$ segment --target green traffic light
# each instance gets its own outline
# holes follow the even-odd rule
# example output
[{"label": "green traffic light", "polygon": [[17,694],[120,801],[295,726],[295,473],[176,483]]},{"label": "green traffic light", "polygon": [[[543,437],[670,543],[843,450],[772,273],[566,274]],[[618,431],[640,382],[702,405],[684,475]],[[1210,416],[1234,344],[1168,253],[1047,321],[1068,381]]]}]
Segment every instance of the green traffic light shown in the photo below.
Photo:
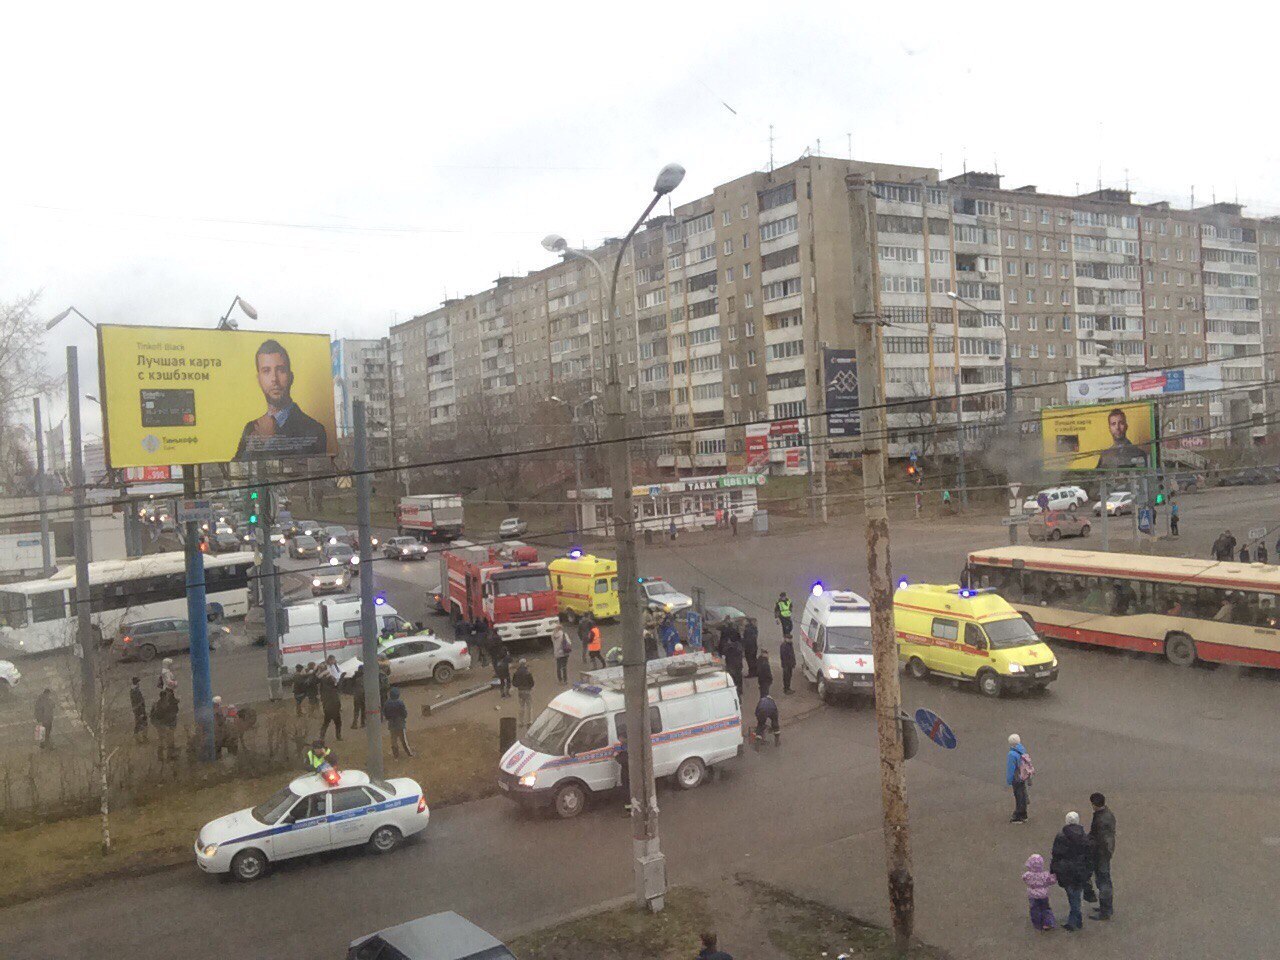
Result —
[{"label": "green traffic light", "polygon": [[256,525],[258,522],[258,514],[251,514],[249,518],[249,523],[252,525]]},{"label": "green traffic light", "polygon": [[249,496],[250,500],[255,500],[255,501],[259,499],[259,492],[255,490],[250,492]]}]

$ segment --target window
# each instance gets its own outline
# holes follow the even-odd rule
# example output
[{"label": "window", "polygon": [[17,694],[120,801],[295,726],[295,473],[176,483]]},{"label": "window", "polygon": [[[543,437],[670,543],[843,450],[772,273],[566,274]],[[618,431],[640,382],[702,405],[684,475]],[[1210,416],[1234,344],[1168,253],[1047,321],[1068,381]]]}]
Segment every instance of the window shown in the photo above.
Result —
[{"label": "window", "polygon": [[935,638],[950,641],[954,641],[958,639],[959,629],[959,625],[957,621],[948,619],[938,618],[932,619],[931,635]]},{"label": "window", "polygon": [[731,238],[723,241],[722,247],[723,255],[728,256],[732,255],[733,251],[733,242]]},{"label": "window", "polygon": [[769,345],[767,349],[767,358],[771,361],[804,355],[804,344],[802,339],[798,339]]},{"label": "window", "polygon": [[765,242],[797,231],[797,218],[795,214],[787,217],[760,225],[760,240]]},{"label": "window", "polygon": [[[743,304],[744,308],[750,308],[754,306],[754,296],[752,291],[746,291],[743,295]],[[749,272],[749,265],[744,265],[744,270]],[[744,272],[744,277],[748,275],[746,272]]]},{"label": "window", "polygon": [[285,822],[295,823],[325,816],[326,812],[325,804],[326,798],[326,793],[315,793],[304,797],[293,809]]},{"label": "window", "polygon": [[568,754],[574,755],[604,748],[609,744],[605,718],[601,717],[589,719],[582,723],[569,741]]},{"label": "window", "polygon": [[[799,245],[782,250],[775,251],[760,258],[762,270],[771,270],[798,263],[800,258]],[[920,251],[912,248],[880,246],[881,260],[888,259],[904,262],[919,262]],[[895,252],[890,256],[886,256],[886,251]],[[916,256],[913,261],[908,254]]]},{"label": "window", "polygon": [[361,808],[367,806],[371,803],[370,797],[363,787],[348,787],[330,791],[331,813],[336,814]]},{"label": "window", "polygon": [[724,210],[722,213],[722,226],[729,226],[732,222],[732,214],[730,210]]},{"label": "window", "polygon": [[763,289],[763,295],[765,302],[776,300],[801,293],[802,288],[801,279],[797,277],[776,282],[765,285]]},{"label": "window", "polygon": [[791,181],[758,194],[758,205],[761,212],[796,201],[796,182]]},{"label": "window", "polygon": [[974,623],[965,623],[964,642],[965,646],[981,651],[987,650],[987,639],[980,626]]}]

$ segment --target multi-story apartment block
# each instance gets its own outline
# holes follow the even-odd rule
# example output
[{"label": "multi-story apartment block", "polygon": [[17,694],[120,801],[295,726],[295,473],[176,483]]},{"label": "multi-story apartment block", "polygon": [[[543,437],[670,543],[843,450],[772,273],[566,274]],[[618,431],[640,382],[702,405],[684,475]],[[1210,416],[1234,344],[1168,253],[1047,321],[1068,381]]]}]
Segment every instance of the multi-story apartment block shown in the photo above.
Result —
[{"label": "multi-story apartment block", "polygon": [[601,274],[610,271],[619,248],[616,240],[549,267],[455,300],[391,330],[396,420],[410,436],[451,437],[477,422],[523,425],[553,422],[545,404],[559,404],[560,423],[595,421],[609,357],[618,357],[634,432],[665,433],[641,446],[651,473],[743,468],[745,422],[774,420],[770,460],[775,469],[804,470],[794,448],[811,448],[815,462],[830,456],[822,418],[822,349],[853,346],[849,177],[874,183],[879,304],[892,455],[919,448],[953,451],[959,395],[967,438],[1005,415],[1002,387],[1007,353],[1015,390],[1010,418],[1032,433],[1041,407],[1066,402],[1065,380],[1144,369],[1221,362],[1228,392],[1186,395],[1161,405],[1166,433],[1217,430],[1217,440],[1261,439],[1277,400],[1262,384],[1277,368],[1268,352],[1280,349],[1280,221],[1253,220],[1232,203],[1179,210],[1167,203],[1135,204],[1127,191],[1102,189],[1077,196],[1042,194],[1032,186],[1004,190],[997,175],[970,172],[943,181],[929,168],[807,157],[771,171],[750,173],[646,223],[624,256],[617,297],[620,342],[614,344]]},{"label": "multi-story apartment block", "polygon": [[391,397],[389,389],[390,351],[390,339],[359,339],[344,338],[331,341],[331,359],[334,383],[337,435],[343,439],[351,437],[353,432],[352,404],[356,399],[365,401],[367,435],[373,439],[386,438],[391,427]]}]

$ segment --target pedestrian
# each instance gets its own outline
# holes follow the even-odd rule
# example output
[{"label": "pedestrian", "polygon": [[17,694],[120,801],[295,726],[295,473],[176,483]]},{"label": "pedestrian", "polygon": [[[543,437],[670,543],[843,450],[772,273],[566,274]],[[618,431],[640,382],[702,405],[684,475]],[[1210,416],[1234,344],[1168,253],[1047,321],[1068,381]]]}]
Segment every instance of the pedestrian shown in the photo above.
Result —
[{"label": "pedestrian", "polygon": [[712,932],[705,932],[700,935],[702,948],[697,956],[697,960],[733,960],[731,955],[718,949],[718,939],[716,934]]},{"label": "pedestrian", "polygon": [[949,489],[944,489],[942,492],[942,502],[944,509],[949,510],[951,506],[952,499]]},{"label": "pedestrian", "polygon": [[1029,755],[1022,743],[1019,735],[1015,733],[1008,736],[1009,748],[1006,759],[1006,784],[1012,788],[1015,806],[1010,822],[1021,823],[1028,819],[1029,791],[1031,776],[1034,772]]},{"label": "pedestrian", "polygon": [[784,591],[780,593],[775,606],[775,617],[780,625],[785,638],[790,638],[792,634],[792,614],[793,604]]},{"label": "pedestrian", "polygon": [[1091,866],[1091,852],[1089,839],[1079,822],[1079,813],[1071,812],[1066,815],[1064,827],[1054,839],[1051,853],[1050,872],[1055,874],[1057,883],[1066,891],[1069,907],[1069,916],[1062,929],[1073,932],[1081,929],[1083,922],[1081,902],[1085,884],[1089,877]]},{"label": "pedestrian", "polygon": [[53,695],[50,688],[45,688],[37,698],[34,705],[34,716],[37,727],[37,739],[41,749],[47,749],[51,744],[51,738],[54,716]]},{"label": "pedestrian", "polygon": [[588,663],[588,645],[590,637],[590,631],[594,624],[593,618],[590,613],[586,613],[580,618],[577,629],[578,638],[581,645],[582,659],[583,664]]},{"label": "pedestrian", "polygon": [[793,641],[788,637],[784,637],[779,647],[779,658],[782,671],[783,689],[784,694],[792,694],[791,681],[796,661]]},{"label": "pedestrian", "polygon": [[401,748],[409,759],[414,756],[406,737],[406,727],[408,714],[407,707],[398,688],[391,687],[384,710],[384,714],[391,736],[392,756],[399,759]]},{"label": "pedestrian", "polygon": [[646,630],[644,634],[644,643],[645,657],[646,661],[656,660],[660,657],[660,653],[658,641],[656,636],[652,630]]},{"label": "pedestrian", "polygon": [[731,638],[741,644],[741,635],[735,622],[731,618],[726,618],[721,622],[719,634],[718,651],[723,651],[724,645],[727,639]]},{"label": "pedestrian", "polygon": [[[1113,915],[1113,887],[1111,875],[1111,862],[1116,843],[1116,818],[1107,806],[1105,795],[1095,791],[1090,797],[1093,812],[1089,834],[1093,859],[1093,873],[1096,880],[1098,908],[1090,915],[1095,920],[1110,920]],[[1086,882],[1086,899],[1090,899],[1088,886]]]},{"label": "pedestrian", "polygon": [[1254,562],[1264,564],[1270,563],[1267,549],[1265,542],[1260,541],[1255,547]]},{"label": "pedestrian", "polygon": [[1233,559],[1237,541],[1235,537],[1231,534],[1230,530],[1225,530],[1219,539],[1221,549],[1217,559],[1228,562]]},{"label": "pedestrian", "polygon": [[1027,859],[1022,877],[1026,887],[1030,913],[1030,921],[1034,929],[1045,931],[1053,929],[1056,922],[1049,900],[1049,888],[1056,883],[1057,878],[1053,873],[1046,871],[1043,857],[1039,854],[1033,854]]},{"label": "pedestrian", "polygon": [[738,534],[738,527],[739,521],[736,513],[731,513],[729,521],[732,533],[735,538]]},{"label": "pedestrian", "polygon": [[325,737],[331,723],[335,727],[335,740],[341,742],[342,725],[341,704],[339,692],[337,684],[326,669],[323,677],[319,679],[318,684],[323,717],[320,737]]},{"label": "pedestrian", "polygon": [[179,704],[173,687],[165,687],[151,707],[151,720],[156,729],[158,740],[158,759],[162,762],[173,762],[177,757],[175,735],[179,711]]},{"label": "pedestrian", "polygon": [[614,758],[620,767],[619,778],[620,786],[624,795],[624,811],[630,813],[632,808],[630,784],[629,758],[627,747],[627,733],[624,719],[616,725],[619,739]]},{"label": "pedestrian", "polygon": [[602,655],[602,635],[599,627],[593,622],[589,630],[587,646],[587,652],[593,667],[603,669],[606,665]]},{"label": "pedestrian", "polygon": [[567,664],[573,648],[572,643],[562,625],[558,619],[552,631],[552,648],[555,661],[557,681],[561,683],[568,683]]},{"label": "pedestrian", "polygon": [[493,666],[495,677],[499,683],[500,697],[505,699],[510,696],[511,681],[510,668],[510,656],[505,647],[493,654]]},{"label": "pedestrian", "polygon": [[366,699],[364,685],[364,667],[362,662],[353,674],[352,681],[353,713],[351,725],[351,729],[360,729],[366,725]]},{"label": "pedestrian", "polygon": [[316,663],[312,661],[307,664],[305,672],[304,687],[307,703],[308,716],[314,716],[319,706],[319,681]]},{"label": "pedestrian", "polygon": [[292,687],[293,697],[295,701],[295,710],[297,718],[303,716],[303,704],[306,697],[306,682],[304,676],[304,669],[302,664],[297,664],[292,679]]},{"label": "pedestrian", "polygon": [[738,692],[740,701],[743,690],[743,651],[741,643],[731,634],[727,639],[722,640],[721,647],[721,655],[724,661],[725,668],[732,678]]},{"label": "pedestrian", "polygon": [[324,668],[326,672],[333,680],[335,684],[341,682],[341,670],[337,661],[336,655],[331,654],[326,657]]},{"label": "pedestrian", "polygon": [[666,657],[674,656],[675,647],[680,643],[680,637],[673,618],[670,614],[665,614],[659,629],[659,638],[661,646],[665,651]]},{"label": "pedestrian", "polygon": [[755,711],[755,716],[757,723],[755,734],[756,741],[763,743],[766,726],[770,726],[773,734],[775,745],[780,745],[780,734],[779,711],[776,703],[767,692],[763,692],[758,701]]},{"label": "pedestrian", "polygon": [[379,671],[378,682],[379,680],[379,710],[385,709],[391,687],[390,680],[390,664],[384,661],[379,661],[378,667]]},{"label": "pedestrian", "polygon": [[757,665],[757,658],[759,654],[758,639],[758,628],[754,618],[748,617],[742,631],[741,640],[748,677],[756,677]]},{"label": "pedestrian", "polygon": [[532,693],[535,683],[534,678],[529,670],[526,658],[521,658],[510,684],[516,689],[518,700],[518,723],[520,727],[527,728],[531,722],[532,716]]},{"label": "pedestrian", "polygon": [[674,517],[672,517],[669,522],[668,531],[670,540],[675,541],[677,538],[677,525]]},{"label": "pedestrian", "polygon": [[1179,535],[1179,529],[1180,513],[1178,503],[1172,503],[1170,510],[1170,535],[1176,539]]},{"label": "pedestrian", "polygon": [[1240,547],[1238,560],[1241,564],[1249,564],[1251,560],[1250,552],[1247,543]]},{"label": "pedestrian", "polygon": [[336,758],[333,754],[331,749],[327,747],[323,739],[316,739],[312,743],[310,748],[304,756],[304,763],[308,773],[318,773],[325,764],[336,764]]},{"label": "pedestrian", "polygon": [[134,727],[133,731],[135,742],[139,744],[148,742],[148,712],[141,686],[141,679],[136,676],[132,678],[129,692],[131,708],[134,720]]},{"label": "pedestrian", "polygon": [[506,649],[506,645],[502,639],[495,624],[483,629],[479,635],[482,643],[486,646],[489,660],[496,663],[497,660],[502,658]]},{"label": "pedestrian", "polygon": [[760,651],[756,661],[756,673],[761,697],[769,696],[773,680],[772,668],[766,651]]},{"label": "pedestrian", "polygon": [[176,678],[173,669],[173,662],[172,658],[163,658],[162,663],[161,671],[157,681],[157,688],[161,690],[171,686],[176,689]]}]

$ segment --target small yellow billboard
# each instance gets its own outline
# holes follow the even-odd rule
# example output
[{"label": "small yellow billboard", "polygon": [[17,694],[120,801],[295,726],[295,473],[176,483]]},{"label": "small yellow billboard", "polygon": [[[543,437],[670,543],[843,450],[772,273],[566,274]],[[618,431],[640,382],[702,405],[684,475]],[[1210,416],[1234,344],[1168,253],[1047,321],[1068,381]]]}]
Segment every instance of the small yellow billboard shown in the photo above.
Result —
[{"label": "small yellow billboard", "polygon": [[1150,401],[1044,408],[1041,419],[1044,465],[1049,470],[1123,470],[1144,468],[1150,463],[1155,432],[1154,406]]},{"label": "small yellow billboard", "polygon": [[118,325],[99,326],[99,372],[107,459],[112,468],[325,456],[336,454],[334,397],[329,336],[325,335]]}]

